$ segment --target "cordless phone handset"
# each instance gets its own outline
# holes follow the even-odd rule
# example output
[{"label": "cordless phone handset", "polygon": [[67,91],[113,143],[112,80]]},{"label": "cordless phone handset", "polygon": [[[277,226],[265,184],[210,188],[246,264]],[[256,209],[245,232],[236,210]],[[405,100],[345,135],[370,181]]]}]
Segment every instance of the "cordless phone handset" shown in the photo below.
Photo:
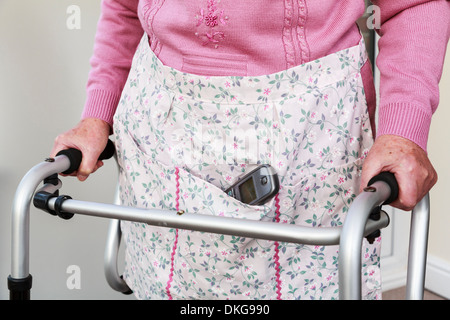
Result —
[{"label": "cordless phone handset", "polygon": [[259,166],[247,174],[239,178],[237,182],[224,191],[228,194],[228,195],[244,203],[252,205],[262,205],[268,201],[278,193],[279,189],[279,183],[278,176],[274,168],[269,165],[265,164]]}]

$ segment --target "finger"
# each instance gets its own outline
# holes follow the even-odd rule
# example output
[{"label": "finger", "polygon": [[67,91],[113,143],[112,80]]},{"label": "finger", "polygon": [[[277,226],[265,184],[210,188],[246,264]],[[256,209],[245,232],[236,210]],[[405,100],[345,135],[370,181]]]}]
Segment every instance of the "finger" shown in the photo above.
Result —
[{"label": "finger", "polygon": [[97,160],[97,163],[92,173],[94,173],[104,165],[103,161],[99,160],[98,162]]},{"label": "finger", "polygon": [[77,178],[81,181],[85,181],[91,173],[96,172],[94,171],[98,168],[97,164],[100,153],[97,154],[96,152],[91,152],[85,151],[87,152],[82,153],[83,157],[79,168],[77,172]]},{"label": "finger", "polygon": [[367,187],[370,180],[381,172],[382,171],[376,170],[371,169],[373,168],[367,167],[369,168],[364,168],[361,175],[360,192],[361,192]]},{"label": "finger", "polygon": [[66,139],[66,133],[65,133],[56,137],[53,147],[50,153],[50,157],[55,157],[59,151],[64,150],[72,148],[78,149],[78,148],[74,141],[69,141],[71,140]]},{"label": "finger", "polygon": [[[52,158],[56,157],[57,155],[60,151],[69,149],[74,147],[65,143],[59,142],[62,140],[60,135],[55,139],[55,141],[49,156]],[[64,177],[71,176],[76,176],[77,174],[77,172],[75,171],[69,174],[60,173],[58,174]]]},{"label": "finger", "polygon": [[410,184],[404,184],[400,179],[402,178],[398,179],[397,179],[399,186],[399,194],[398,198],[394,202],[390,203],[391,206],[405,211],[411,211],[414,207],[418,200],[418,190],[417,186]]},{"label": "finger", "polygon": [[60,173],[60,175],[66,177],[70,176],[77,177],[80,181],[84,181],[88,178],[90,174],[94,173],[104,165],[104,162],[100,160],[98,160],[93,170],[88,174],[87,175],[83,172],[79,172],[79,170],[73,172],[69,174],[66,174]]},{"label": "finger", "polygon": [[428,176],[428,173],[423,175],[417,173],[421,170],[416,170],[412,173],[404,174],[398,174],[397,180],[399,185],[399,195],[397,200],[390,204],[392,206],[399,209],[406,211],[411,211],[416,205],[429,191],[435,183],[437,178],[434,175]]},{"label": "finger", "polygon": [[374,177],[379,174],[383,171],[383,167],[382,166],[376,159],[376,158],[370,156],[370,153],[369,155],[364,161],[361,175],[360,190],[361,193],[368,185],[370,180]]}]

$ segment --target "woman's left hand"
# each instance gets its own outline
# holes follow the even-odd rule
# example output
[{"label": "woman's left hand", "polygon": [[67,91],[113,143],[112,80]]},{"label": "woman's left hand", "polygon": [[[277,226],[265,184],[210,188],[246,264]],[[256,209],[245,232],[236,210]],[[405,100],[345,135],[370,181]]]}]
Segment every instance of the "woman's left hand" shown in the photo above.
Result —
[{"label": "woman's left hand", "polygon": [[370,179],[381,172],[390,172],[394,174],[397,180],[399,187],[399,198],[389,205],[407,211],[412,210],[417,203],[422,199],[437,182],[437,174],[424,150],[412,141],[396,135],[384,135],[377,138],[374,143],[367,156],[363,165],[362,176],[360,191],[367,186]]}]

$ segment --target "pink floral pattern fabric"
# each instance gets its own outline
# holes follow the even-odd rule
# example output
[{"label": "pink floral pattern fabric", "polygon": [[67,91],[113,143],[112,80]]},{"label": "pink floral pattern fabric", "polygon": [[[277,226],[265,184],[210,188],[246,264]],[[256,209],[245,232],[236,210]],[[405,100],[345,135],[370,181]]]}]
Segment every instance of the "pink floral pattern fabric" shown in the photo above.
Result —
[{"label": "pink floral pattern fabric", "polygon": [[[359,45],[302,65],[273,74],[255,77],[209,77],[184,73],[163,65],[151,50],[146,35],[139,46],[114,119],[114,131],[120,167],[120,190],[122,203],[129,206],[175,210],[220,216],[303,225],[313,228],[341,226],[352,202],[358,192],[362,163],[373,141],[360,71],[367,59],[363,41]],[[146,224],[122,221],[122,229],[126,247],[126,268],[124,277],[138,299],[337,299],[339,291],[338,280],[338,246],[311,246],[152,226]],[[243,174],[261,163],[268,163],[276,169],[280,178],[281,188],[277,196],[264,205],[252,206],[242,203],[222,192]],[[363,296],[367,299],[380,298],[380,239],[373,244],[363,243]]]}]

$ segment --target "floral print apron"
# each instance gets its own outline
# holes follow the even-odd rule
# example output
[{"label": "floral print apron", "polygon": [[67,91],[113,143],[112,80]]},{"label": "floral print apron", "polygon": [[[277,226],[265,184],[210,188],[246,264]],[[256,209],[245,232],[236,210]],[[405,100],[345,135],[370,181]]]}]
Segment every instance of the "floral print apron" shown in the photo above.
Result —
[{"label": "floral print apron", "polygon": [[[362,162],[373,142],[360,70],[367,58],[363,40],[356,46],[274,74],[252,77],[223,76],[211,77],[184,73],[164,65],[149,48],[148,37],[144,36],[137,50],[114,120],[114,132],[120,169],[119,180],[122,205],[152,209],[181,210],[203,214],[301,225],[313,228],[342,226],[347,212],[359,189]],[[338,280],[338,246],[313,246],[151,226],[141,223],[123,221],[121,225],[126,249],[124,278],[138,299],[337,299],[339,291]],[[256,164],[270,164],[277,171],[280,181],[280,192],[266,204],[258,206],[248,205],[230,197],[223,191],[245,173],[255,168]],[[363,297],[367,299],[380,298],[379,238],[373,245],[363,242]]]}]

